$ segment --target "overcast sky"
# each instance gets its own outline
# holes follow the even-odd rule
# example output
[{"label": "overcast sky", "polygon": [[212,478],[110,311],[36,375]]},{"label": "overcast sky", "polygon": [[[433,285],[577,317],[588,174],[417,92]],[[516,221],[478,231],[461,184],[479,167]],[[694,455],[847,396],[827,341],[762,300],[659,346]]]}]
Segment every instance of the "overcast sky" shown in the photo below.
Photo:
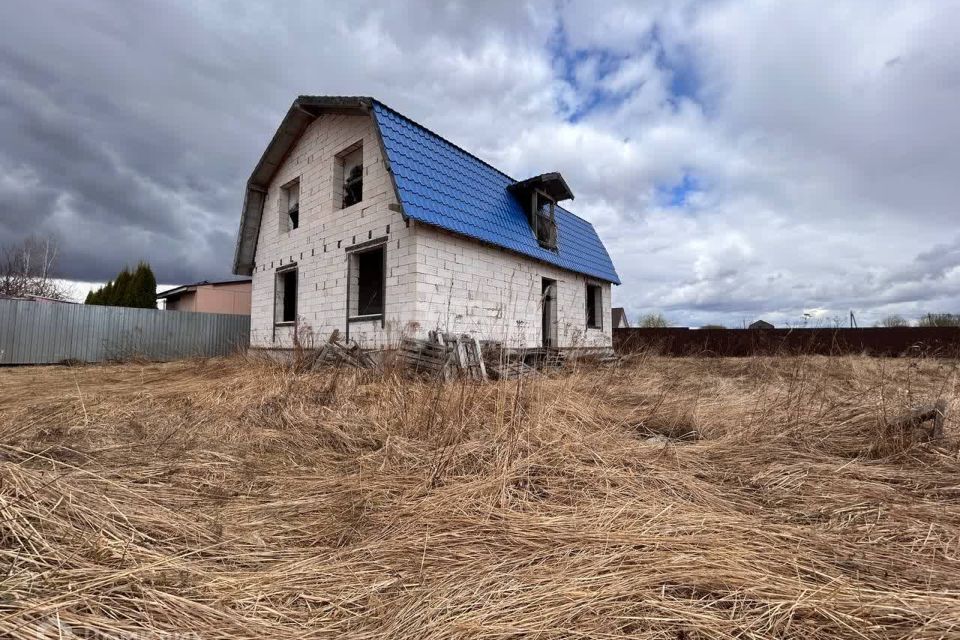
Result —
[{"label": "overcast sky", "polygon": [[960,2],[627,2],[599,8],[595,2],[342,3],[138,2],[8,0],[0,9],[0,245],[32,233],[55,234],[62,244],[62,275],[75,280],[107,280],[123,266],[146,258],[164,284],[229,277],[245,181],[293,98],[299,94],[372,95],[518,178],[558,169],[577,196],[569,208],[594,223],[624,281],[613,296],[631,315],[660,310],[675,324],[739,323],[763,317],[778,323],[800,323],[804,312],[844,319],[852,308],[864,324],[887,314],[960,310]]}]

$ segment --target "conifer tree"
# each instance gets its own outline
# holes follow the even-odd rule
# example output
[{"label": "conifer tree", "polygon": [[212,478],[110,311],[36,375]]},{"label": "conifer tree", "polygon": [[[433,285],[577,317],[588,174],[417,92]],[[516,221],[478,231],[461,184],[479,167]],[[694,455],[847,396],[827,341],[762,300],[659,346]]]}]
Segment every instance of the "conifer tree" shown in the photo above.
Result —
[{"label": "conifer tree", "polygon": [[130,304],[135,300],[131,290],[132,276],[127,266],[118,275],[114,283],[114,289],[112,299],[108,304],[115,306],[131,307],[136,305]]},{"label": "conifer tree", "polygon": [[131,304],[128,306],[135,306],[141,308],[156,308],[156,279],[148,263],[140,262],[133,274],[130,284],[130,290]]},{"label": "conifer tree", "polygon": [[144,308],[156,308],[156,280],[151,268],[148,263],[141,261],[132,273],[128,267],[124,267],[114,280],[108,282],[103,286],[88,293],[84,304]]}]

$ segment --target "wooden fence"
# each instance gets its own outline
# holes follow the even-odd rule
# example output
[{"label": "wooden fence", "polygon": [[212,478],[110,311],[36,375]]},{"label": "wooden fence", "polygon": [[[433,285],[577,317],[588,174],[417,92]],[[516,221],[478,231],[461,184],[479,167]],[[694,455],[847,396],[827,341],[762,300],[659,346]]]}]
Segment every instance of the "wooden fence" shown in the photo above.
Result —
[{"label": "wooden fence", "polygon": [[894,328],[805,328],[783,329],[699,329],[677,328],[649,329],[637,328],[613,329],[613,348],[619,353],[647,351],[674,356],[702,355],[727,356],[817,354],[824,355],[863,354],[883,356],[924,355],[946,357],[960,357],[960,327],[898,327]]},{"label": "wooden fence", "polygon": [[246,347],[249,343],[250,317],[242,315],[212,314],[16,300],[0,299],[0,365],[21,364],[44,364],[71,361],[92,362],[120,360],[138,357],[153,360],[170,360],[187,357],[225,355]]}]

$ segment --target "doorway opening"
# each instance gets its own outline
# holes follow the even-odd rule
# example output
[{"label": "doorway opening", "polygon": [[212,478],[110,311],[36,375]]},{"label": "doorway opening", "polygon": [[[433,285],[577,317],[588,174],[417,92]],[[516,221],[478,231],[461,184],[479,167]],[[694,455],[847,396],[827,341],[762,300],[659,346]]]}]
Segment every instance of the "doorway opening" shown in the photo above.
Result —
[{"label": "doorway opening", "polygon": [[541,299],[542,313],[542,346],[545,348],[551,348],[556,347],[557,311],[557,285],[556,281],[548,278],[542,278],[542,295]]}]

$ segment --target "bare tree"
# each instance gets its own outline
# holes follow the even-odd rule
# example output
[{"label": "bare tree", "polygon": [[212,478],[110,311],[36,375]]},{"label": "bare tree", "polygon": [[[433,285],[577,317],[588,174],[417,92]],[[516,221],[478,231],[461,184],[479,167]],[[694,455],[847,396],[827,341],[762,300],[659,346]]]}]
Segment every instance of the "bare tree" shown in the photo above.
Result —
[{"label": "bare tree", "polygon": [[39,296],[61,300],[69,299],[69,289],[54,277],[59,248],[55,238],[49,237],[30,236],[18,244],[5,247],[0,254],[0,294],[14,297]]},{"label": "bare tree", "polygon": [[669,326],[667,319],[660,313],[648,313],[640,318],[637,326],[641,328],[665,328]]},{"label": "bare tree", "polygon": [[906,327],[910,326],[909,320],[897,314],[893,314],[885,317],[880,321],[879,326],[888,328],[895,327]]},{"label": "bare tree", "polygon": [[960,326],[960,314],[944,313],[929,313],[919,319],[918,326],[925,327],[956,327]]}]

